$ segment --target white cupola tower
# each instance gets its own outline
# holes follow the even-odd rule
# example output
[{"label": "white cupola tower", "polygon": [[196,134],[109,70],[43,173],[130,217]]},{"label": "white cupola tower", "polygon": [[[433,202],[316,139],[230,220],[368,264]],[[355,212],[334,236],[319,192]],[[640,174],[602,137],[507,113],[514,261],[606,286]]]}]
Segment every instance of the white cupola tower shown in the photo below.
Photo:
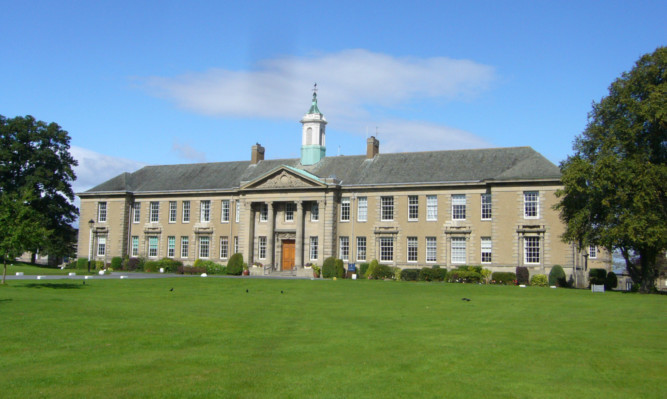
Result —
[{"label": "white cupola tower", "polygon": [[301,120],[302,128],[301,165],[312,165],[317,163],[326,156],[325,137],[325,127],[327,122],[323,115],[320,111],[317,104],[317,84],[314,84],[312,104],[308,112]]}]

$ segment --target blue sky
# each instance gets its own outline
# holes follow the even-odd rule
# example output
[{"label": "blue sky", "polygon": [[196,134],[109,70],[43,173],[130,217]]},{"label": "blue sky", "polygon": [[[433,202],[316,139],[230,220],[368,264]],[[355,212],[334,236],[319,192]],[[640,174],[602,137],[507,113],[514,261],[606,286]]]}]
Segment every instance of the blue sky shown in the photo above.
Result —
[{"label": "blue sky", "polygon": [[4,1],[0,15],[0,114],[9,117],[29,114],[41,120],[58,122],[71,135],[72,152],[80,163],[75,191],[82,191],[124,171],[133,171],[142,165],[242,160],[250,158],[250,147],[257,142],[265,146],[267,159],[299,157],[301,138],[300,118],[309,109],[313,83],[318,82],[319,107],[327,119],[327,155],[364,153],[366,136],[377,132],[381,152],[417,151],[492,147],[531,146],[556,164],[572,153],[572,140],[584,130],[591,104],[606,95],[609,84],[643,55],[667,44],[667,1],[524,1],[372,2],[366,1],[307,2],[87,1],[25,1]]}]

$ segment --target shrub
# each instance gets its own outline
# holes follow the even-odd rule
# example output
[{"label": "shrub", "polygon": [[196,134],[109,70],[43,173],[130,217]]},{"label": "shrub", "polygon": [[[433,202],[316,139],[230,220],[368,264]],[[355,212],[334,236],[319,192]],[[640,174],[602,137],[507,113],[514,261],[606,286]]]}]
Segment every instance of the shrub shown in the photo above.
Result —
[{"label": "shrub", "polygon": [[455,269],[447,273],[446,276],[448,282],[471,283],[479,283],[482,278],[481,272],[482,268],[481,266],[460,266]]},{"label": "shrub", "polygon": [[375,279],[391,279],[393,276],[393,271],[391,267],[387,265],[382,264],[378,264],[377,268],[375,268],[373,273],[370,278]]},{"label": "shrub", "polygon": [[360,263],[358,273],[360,277],[361,277],[365,276],[369,266],[369,263]]},{"label": "shrub", "polygon": [[145,262],[145,259],[141,258],[129,258],[125,265],[124,269],[128,271],[143,270]]},{"label": "shrub", "polygon": [[589,280],[591,285],[604,285],[605,283],[607,273],[605,269],[595,268],[589,270]]},{"label": "shrub", "polygon": [[426,267],[424,267],[419,270],[419,281],[433,281],[432,272],[433,269]]},{"label": "shrub", "polygon": [[228,275],[242,275],[244,267],[243,256],[241,253],[234,253],[230,258],[227,265],[227,271],[226,269]]},{"label": "shrub", "polygon": [[113,257],[111,261],[111,268],[114,270],[121,270],[122,268],[123,259],[120,257]]},{"label": "shrub", "polygon": [[563,269],[560,265],[554,265],[549,273],[548,281],[550,286],[568,287],[566,275]]},{"label": "shrub", "polygon": [[609,272],[606,277],[605,282],[605,290],[611,290],[617,287],[618,283],[617,275],[613,272]]},{"label": "shrub", "polygon": [[492,274],[492,271],[488,269],[483,269],[481,270],[482,282],[483,280],[484,284],[488,284],[489,282],[489,280]]},{"label": "shrub", "polygon": [[434,267],[431,272],[432,274],[433,281],[439,281],[441,282],[446,280],[447,276],[448,273],[446,269],[443,269],[439,267]]},{"label": "shrub", "polygon": [[497,284],[508,285],[514,285],[516,280],[517,280],[517,276],[515,273],[511,272],[493,272],[491,278],[493,283]]},{"label": "shrub", "polygon": [[88,259],[86,258],[78,258],[76,262],[76,268],[79,269],[87,269],[88,265]]},{"label": "shrub", "polygon": [[340,259],[336,259],[335,262],[335,276],[338,278],[345,278],[345,273],[344,262]]},{"label": "shrub", "polygon": [[394,280],[399,281],[401,281],[401,270],[403,270],[399,267],[394,267],[392,268],[393,276]]},{"label": "shrub", "polygon": [[417,281],[419,277],[420,273],[420,269],[402,269],[401,272],[401,280],[406,281]]},{"label": "shrub", "polygon": [[370,263],[364,276],[365,277],[370,279],[375,273],[376,275],[376,270],[379,266],[379,264],[377,260],[375,259],[373,259]]},{"label": "shrub", "polygon": [[159,269],[159,265],[158,261],[154,261],[150,260],[144,263],[143,270],[146,272],[157,272]]},{"label": "shrub", "polygon": [[542,274],[535,274],[530,280],[530,285],[533,286],[547,287],[549,284],[548,278],[546,275]]},{"label": "shrub", "polygon": [[322,268],[322,277],[325,278],[332,278],[336,276],[336,258],[332,257],[330,257],[325,259]]},{"label": "shrub", "polygon": [[518,266],[517,268],[516,266],[516,275],[515,273],[517,285],[518,284],[526,285],[529,284],[529,272],[527,268],[527,267],[522,266]]},{"label": "shrub", "polygon": [[196,275],[201,274],[206,272],[205,268],[201,266],[184,266],[182,265],[178,267],[177,272],[180,274],[185,274]]}]

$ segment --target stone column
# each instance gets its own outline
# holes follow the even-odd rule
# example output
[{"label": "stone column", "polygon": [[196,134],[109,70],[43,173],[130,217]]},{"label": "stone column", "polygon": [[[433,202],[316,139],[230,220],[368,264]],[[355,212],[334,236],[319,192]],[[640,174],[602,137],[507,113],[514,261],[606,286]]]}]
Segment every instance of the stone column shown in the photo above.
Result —
[{"label": "stone column", "polygon": [[247,203],[248,215],[246,220],[248,229],[246,238],[247,242],[245,250],[246,255],[245,260],[248,265],[252,265],[254,261],[254,246],[255,224],[255,211],[252,206],[252,202]]},{"label": "stone column", "polygon": [[299,268],[303,268],[304,264],[303,260],[304,258],[303,253],[304,247],[303,243],[304,235],[304,216],[303,201],[296,201],[297,208],[296,221],[296,240],[295,247],[296,257],[295,261],[296,265],[295,266]]},{"label": "stone column", "polygon": [[275,234],[275,217],[274,213],[273,202],[269,201],[267,204],[268,231],[267,236],[267,264],[271,266],[275,270],[275,252],[274,248]]}]

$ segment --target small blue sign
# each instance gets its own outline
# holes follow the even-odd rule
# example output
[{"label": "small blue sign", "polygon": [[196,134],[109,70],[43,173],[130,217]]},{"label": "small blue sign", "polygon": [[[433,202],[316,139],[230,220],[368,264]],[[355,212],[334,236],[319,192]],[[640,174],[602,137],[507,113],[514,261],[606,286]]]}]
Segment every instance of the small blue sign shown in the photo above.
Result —
[{"label": "small blue sign", "polygon": [[349,263],[348,266],[348,271],[351,272],[355,272],[356,270],[356,265],[353,263]]}]

